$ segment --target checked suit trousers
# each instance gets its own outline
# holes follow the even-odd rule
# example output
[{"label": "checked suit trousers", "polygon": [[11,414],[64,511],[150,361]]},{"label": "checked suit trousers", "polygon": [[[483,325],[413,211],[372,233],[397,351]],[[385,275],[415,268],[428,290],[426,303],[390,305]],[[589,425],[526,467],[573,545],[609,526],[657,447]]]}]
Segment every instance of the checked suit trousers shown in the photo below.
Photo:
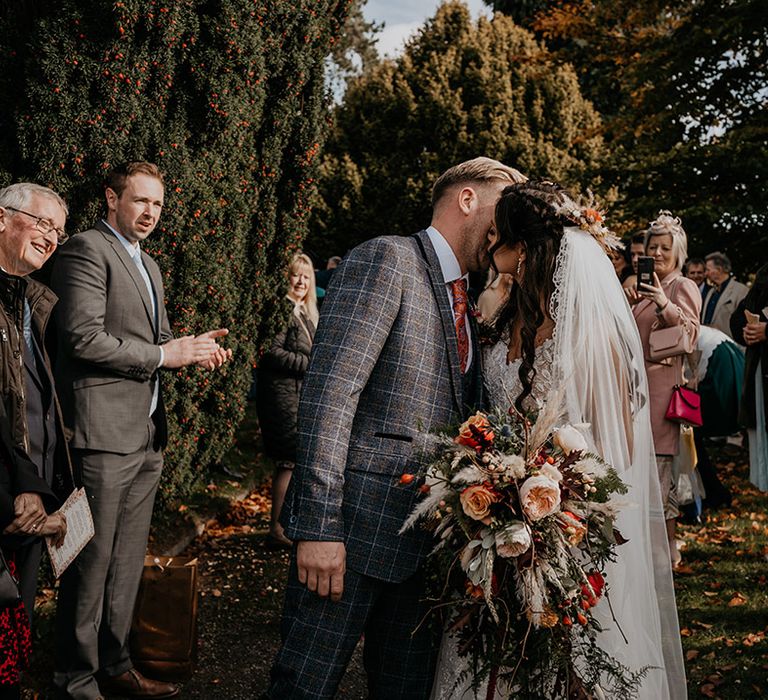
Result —
[{"label": "checked suit trousers", "polygon": [[271,682],[267,697],[273,700],[316,700],[333,698],[357,643],[364,633],[364,664],[368,679],[369,700],[426,700],[430,694],[440,641],[439,626],[425,619],[429,606],[421,600],[425,588],[423,575],[419,572],[402,583],[389,583],[347,570],[342,600],[338,602],[322,599],[299,583],[294,550],[289,575],[281,633],[282,645],[271,672]]}]

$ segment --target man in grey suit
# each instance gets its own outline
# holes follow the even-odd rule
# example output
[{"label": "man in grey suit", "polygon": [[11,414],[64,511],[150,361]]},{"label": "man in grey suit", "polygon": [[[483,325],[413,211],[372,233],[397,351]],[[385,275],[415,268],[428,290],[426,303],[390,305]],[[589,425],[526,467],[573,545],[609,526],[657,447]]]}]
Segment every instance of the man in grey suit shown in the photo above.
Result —
[{"label": "man in grey suit", "polygon": [[467,273],[488,268],[487,235],[493,224],[495,203],[504,187],[525,179],[519,172],[491,159],[478,158],[447,170],[434,185],[432,226],[411,237],[382,237],[366,242],[349,253],[330,281],[300,402],[298,461],[282,516],[286,535],[297,543],[291,562],[282,627],[282,646],[274,663],[268,695],[272,700],[333,698],[356,643],[365,634],[365,659],[370,699],[427,699],[432,683],[438,643],[428,624],[418,626],[427,610],[422,600],[425,590],[422,564],[434,544],[430,534],[419,529],[398,533],[418,499],[417,483],[400,482],[401,475],[419,471],[418,456],[429,444],[428,432],[461,420],[482,403],[480,352],[466,293]]},{"label": "man in grey suit", "polygon": [[730,318],[737,307],[747,294],[748,290],[747,286],[737,281],[731,274],[731,260],[721,252],[714,252],[705,257],[705,272],[707,280],[710,286],[704,291],[703,296],[701,315],[701,322],[705,325],[711,326],[731,337]]},{"label": "man in grey suit", "polygon": [[62,577],[57,612],[57,666],[54,681],[64,697],[91,700],[102,697],[96,678],[109,692],[132,697],[169,698],[179,694],[178,686],[145,678],[132,666],[127,643],[144,558],[156,489],[160,478],[166,430],[159,369],[199,365],[209,369],[220,366],[231,356],[215,340],[228,332],[224,329],[173,339],[164,303],[162,277],[156,262],[139,248],[157,225],[164,199],[162,176],[156,165],[138,161],[115,169],[108,175],[105,191],[108,216],[92,229],[73,236],[54,264],[51,285],[61,299],[57,308],[58,349],[56,380],[61,392],[63,413],[72,433],[72,457],[89,497],[96,535]]}]

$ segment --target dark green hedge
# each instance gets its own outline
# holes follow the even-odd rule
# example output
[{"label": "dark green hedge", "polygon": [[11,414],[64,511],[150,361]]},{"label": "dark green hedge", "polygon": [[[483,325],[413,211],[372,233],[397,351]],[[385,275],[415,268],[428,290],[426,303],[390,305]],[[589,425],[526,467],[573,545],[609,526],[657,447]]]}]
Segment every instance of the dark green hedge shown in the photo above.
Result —
[{"label": "dark green hedge", "polygon": [[176,334],[194,333],[220,326],[228,326],[235,359],[228,367],[211,374],[191,368],[166,377],[166,401],[172,425],[161,496],[167,503],[184,496],[229,447],[243,412],[252,369],[262,345],[281,321],[284,263],[303,241],[326,119],[325,62],[347,13],[347,0],[190,0],[146,1],[62,0],[58,2],[5,2],[0,27],[0,82],[3,98],[0,108],[0,184],[26,179],[49,185],[66,197],[71,209],[70,231],[88,228],[102,211],[102,178],[113,163],[141,158],[158,163],[166,175],[166,205],[161,222],[145,246],[164,271],[169,313]]}]

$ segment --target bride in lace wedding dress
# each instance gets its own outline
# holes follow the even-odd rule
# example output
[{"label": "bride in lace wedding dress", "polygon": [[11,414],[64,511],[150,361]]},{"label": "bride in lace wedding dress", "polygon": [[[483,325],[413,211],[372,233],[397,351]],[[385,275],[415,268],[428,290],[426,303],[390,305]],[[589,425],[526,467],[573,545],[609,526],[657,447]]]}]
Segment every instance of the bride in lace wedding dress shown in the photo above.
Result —
[{"label": "bride in lace wedding dress", "polygon": [[[606,231],[598,212],[580,207],[557,184],[541,182],[529,182],[507,188],[497,206],[491,251],[495,270],[512,274],[515,280],[509,300],[494,319],[497,342],[484,351],[483,364],[489,407],[508,409],[511,402],[520,410],[539,410],[557,401],[561,424],[578,425],[591,448],[613,466],[630,489],[616,525],[629,541],[617,549],[617,561],[606,568],[610,589],[610,608],[604,599],[594,610],[603,630],[598,636],[598,645],[631,670],[648,669],[637,696],[645,700],[683,699],[687,694],[668,548],[653,451],[642,349],[636,325],[604,247]],[[487,685],[473,692],[470,682],[456,684],[472,661],[459,656],[454,638],[448,632],[444,633],[431,700],[487,700],[489,693]],[[496,700],[526,695],[525,689],[500,685],[490,695]]]}]

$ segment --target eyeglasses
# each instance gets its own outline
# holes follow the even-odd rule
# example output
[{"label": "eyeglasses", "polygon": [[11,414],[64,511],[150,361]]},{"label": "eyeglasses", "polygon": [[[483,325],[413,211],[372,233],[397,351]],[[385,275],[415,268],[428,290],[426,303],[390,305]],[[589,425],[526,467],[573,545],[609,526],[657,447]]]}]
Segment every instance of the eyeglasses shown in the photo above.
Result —
[{"label": "eyeglasses", "polygon": [[69,236],[64,230],[63,228],[56,228],[53,222],[49,219],[37,216],[26,211],[13,207],[6,206],[5,209],[24,214],[36,220],[35,225],[38,231],[44,235],[46,235],[52,231],[56,233],[57,239],[57,244],[61,245],[67,241]]}]

